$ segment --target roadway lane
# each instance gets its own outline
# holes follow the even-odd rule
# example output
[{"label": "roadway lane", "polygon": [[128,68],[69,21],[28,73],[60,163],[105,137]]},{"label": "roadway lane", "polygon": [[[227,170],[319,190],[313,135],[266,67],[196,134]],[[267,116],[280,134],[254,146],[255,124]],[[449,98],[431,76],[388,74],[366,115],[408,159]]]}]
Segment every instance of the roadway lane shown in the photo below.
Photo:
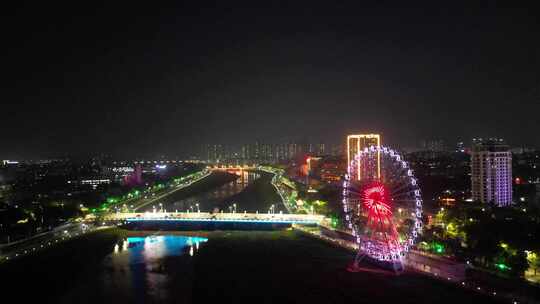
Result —
[{"label": "roadway lane", "polygon": [[24,256],[48,247],[53,246],[58,243],[96,229],[95,225],[84,223],[71,223],[59,226],[54,229],[24,240],[4,246],[0,249],[0,262],[4,262],[8,260]]},{"label": "roadway lane", "polygon": [[209,171],[204,174],[184,182],[163,193],[147,198],[143,198],[138,202],[132,203],[133,207],[128,208],[133,211],[137,211],[144,207],[152,204],[157,202],[162,199],[180,190],[187,188],[200,181],[210,176],[213,173]]}]

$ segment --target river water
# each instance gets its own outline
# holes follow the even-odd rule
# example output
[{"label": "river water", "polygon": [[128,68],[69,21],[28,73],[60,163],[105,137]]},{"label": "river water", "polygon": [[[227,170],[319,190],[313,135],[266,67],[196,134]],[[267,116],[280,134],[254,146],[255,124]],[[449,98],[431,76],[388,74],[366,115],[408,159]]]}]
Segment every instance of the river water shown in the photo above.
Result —
[{"label": "river water", "polygon": [[[65,290],[61,297],[46,303],[116,303],[341,303],[372,303],[493,303],[494,299],[480,296],[453,284],[449,284],[410,272],[406,272],[398,277],[369,271],[350,273],[345,270],[354,257],[353,253],[304,236],[293,231],[267,232],[253,232],[225,233],[211,236],[210,240],[200,237],[173,235],[138,237],[131,237],[120,241],[101,262],[93,266]],[[25,292],[32,293],[32,288],[25,287]],[[62,272],[53,274],[61,277]],[[8,290],[2,290],[9,296]]]},{"label": "river water", "polygon": [[220,203],[232,196],[242,191],[250,184],[260,177],[260,174],[256,172],[246,171],[239,171],[234,173],[240,176],[235,180],[227,183],[218,187],[197,195],[191,196],[187,198],[171,202],[164,205],[163,207],[166,211],[173,212],[177,211],[184,212],[188,210],[197,211],[197,203],[201,212],[207,212],[214,211],[214,208],[223,209]]},{"label": "river water", "polygon": [[[247,171],[242,170],[229,172],[238,176],[234,180],[226,182],[222,181],[216,186],[216,180],[208,181],[207,179],[218,178],[211,176],[196,183],[205,189],[192,194],[187,194],[183,191],[190,191],[190,189],[176,191],[151,205],[142,208],[142,212],[159,212],[163,207],[163,211],[172,212],[185,212],[187,211],[196,212],[198,208],[201,212],[208,212],[220,210],[228,212],[228,205],[223,203],[229,198],[243,191],[249,185],[262,176],[259,172]],[[222,179],[231,180],[230,177],[225,178],[221,176]]]},{"label": "river water", "polygon": [[160,236],[130,237],[118,243],[97,270],[88,274],[88,279],[82,281],[61,299],[60,303],[179,303],[191,301],[192,281],[192,258],[204,244],[207,238],[175,235]]}]

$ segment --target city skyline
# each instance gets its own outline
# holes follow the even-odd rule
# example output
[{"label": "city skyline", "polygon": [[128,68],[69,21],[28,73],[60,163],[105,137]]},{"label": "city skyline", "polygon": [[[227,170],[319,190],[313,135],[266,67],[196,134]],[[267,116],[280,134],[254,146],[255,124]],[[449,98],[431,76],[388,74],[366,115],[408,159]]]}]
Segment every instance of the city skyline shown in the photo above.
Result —
[{"label": "city skyline", "polygon": [[[94,151],[89,151],[82,153],[77,153],[72,151],[39,153],[29,154],[18,154],[8,153],[0,154],[0,158],[3,162],[16,161],[40,161],[70,159],[80,160],[105,157],[120,160],[157,159],[171,159],[182,160],[197,159],[204,160],[208,153],[206,150],[211,146],[216,146],[227,153],[236,154],[235,159],[243,154],[242,150],[249,146],[253,151],[255,146],[268,147],[273,150],[283,146],[293,145],[298,146],[298,151],[313,155],[329,155],[346,157],[346,151],[347,141],[342,139],[341,141],[319,141],[297,140],[267,141],[255,140],[236,143],[229,143],[225,141],[206,142],[198,145],[189,145],[190,148],[183,150],[165,152],[155,150],[147,153],[143,153],[130,151],[120,151],[112,152],[112,150]],[[466,139],[458,138],[454,141],[448,141],[435,137],[434,138],[418,139],[414,142],[410,142],[404,145],[397,145],[394,143],[385,141],[381,146],[391,146],[405,153],[423,151],[446,152],[464,152],[469,153],[477,140],[481,140],[481,137],[473,137]],[[540,148],[528,145],[511,144],[511,140],[503,139],[513,152],[533,151]],[[500,138],[498,137],[482,137],[486,139]],[[321,144],[323,147],[321,151]]]}]

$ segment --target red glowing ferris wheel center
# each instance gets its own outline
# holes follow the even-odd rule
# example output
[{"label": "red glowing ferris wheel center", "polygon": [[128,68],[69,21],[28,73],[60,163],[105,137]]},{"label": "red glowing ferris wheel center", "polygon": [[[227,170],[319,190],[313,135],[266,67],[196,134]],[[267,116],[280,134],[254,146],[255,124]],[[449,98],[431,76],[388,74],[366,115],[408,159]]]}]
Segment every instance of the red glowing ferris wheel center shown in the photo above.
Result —
[{"label": "red glowing ferris wheel center", "polygon": [[367,225],[371,231],[371,239],[382,241],[388,244],[389,247],[399,247],[398,235],[393,222],[392,215],[393,216],[389,192],[385,185],[377,181],[366,185],[363,191],[361,191],[362,199],[362,206],[367,214]]},{"label": "red glowing ferris wheel center", "polygon": [[362,195],[363,207],[367,210],[370,215],[375,216],[387,216],[392,215],[390,200],[387,189],[381,182],[375,182],[370,184],[363,190]]}]

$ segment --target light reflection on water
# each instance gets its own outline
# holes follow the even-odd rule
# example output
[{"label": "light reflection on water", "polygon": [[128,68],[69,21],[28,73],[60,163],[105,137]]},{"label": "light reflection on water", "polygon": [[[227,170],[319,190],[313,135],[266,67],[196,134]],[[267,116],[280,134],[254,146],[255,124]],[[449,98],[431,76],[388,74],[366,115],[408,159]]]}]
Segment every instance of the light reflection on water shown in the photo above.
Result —
[{"label": "light reflection on water", "polygon": [[141,263],[151,262],[154,260],[172,256],[178,256],[185,254],[184,249],[188,247],[192,253],[194,248],[198,251],[199,244],[207,241],[207,238],[186,236],[148,236],[146,237],[129,237],[125,240],[122,241],[121,245],[116,244],[111,261],[113,263],[120,261],[121,262],[127,256],[130,265]]},{"label": "light reflection on water", "polygon": [[113,249],[112,253],[107,256],[98,275],[89,275],[88,281],[82,282],[62,299],[59,303],[151,303],[190,302],[192,264],[190,256],[196,255],[202,244],[208,241],[208,238],[186,236],[166,235],[164,236],[130,237],[119,242]]},{"label": "light reflection on water", "polygon": [[[175,275],[177,272],[182,273],[187,270],[177,268],[166,262],[172,257],[176,257],[187,254],[193,256],[200,243],[206,242],[207,238],[182,236],[148,236],[146,237],[130,237],[122,242],[127,245],[128,250],[115,253],[111,255],[110,264],[114,269],[120,269],[120,274],[124,270],[131,279],[126,281],[132,286],[126,286],[126,290],[132,290],[138,299],[143,299],[148,298],[160,301],[167,301],[170,297],[167,286],[168,286],[170,277]],[[113,275],[110,279],[111,286],[118,284],[118,280],[126,279]]]},{"label": "light reflection on water", "polygon": [[170,278],[176,275],[189,272],[175,263],[170,263],[170,258],[189,254],[191,256],[195,255],[201,243],[207,242],[207,238],[184,236],[148,236],[146,237],[130,237],[122,242],[127,245],[127,250],[112,254],[109,262],[113,269],[120,270],[113,272],[109,279],[109,286],[117,286],[122,284],[121,280],[127,279],[122,275],[119,278],[118,273],[122,274],[122,268],[130,279],[126,281],[125,291],[135,295],[136,299],[152,299],[160,302],[170,300],[169,285]]}]

